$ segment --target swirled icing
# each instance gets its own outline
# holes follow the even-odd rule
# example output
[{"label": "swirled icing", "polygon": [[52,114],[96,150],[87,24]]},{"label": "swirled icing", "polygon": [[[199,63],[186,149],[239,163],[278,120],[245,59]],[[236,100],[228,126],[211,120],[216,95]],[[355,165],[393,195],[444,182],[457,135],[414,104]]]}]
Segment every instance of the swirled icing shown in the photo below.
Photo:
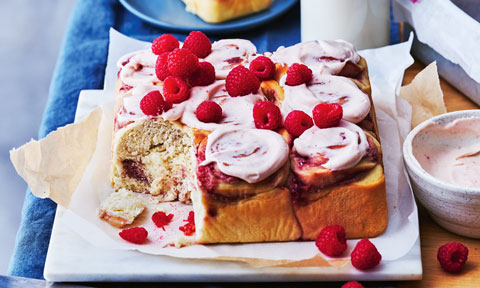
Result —
[{"label": "swirled icing", "polygon": [[363,157],[367,153],[369,145],[364,131],[359,127],[347,121],[341,120],[340,124],[336,127],[322,129],[314,126],[308,129],[298,138],[294,142],[294,148],[299,155],[306,157],[314,157],[319,155],[328,161],[321,166],[333,170],[341,170],[350,168],[356,165]]},{"label": "swirled icing", "polygon": [[343,109],[343,119],[353,123],[357,123],[364,119],[369,113],[371,106],[368,95],[359,89],[353,81],[345,77],[330,75],[323,75],[319,74],[314,76],[313,83],[308,85],[304,84],[295,86],[290,86],[285,84],[285,76],[281,79],[280,83],[284,90],[284,99],[282,103],[281,111],[284,118],[293,110],[301,110],[311,116],[313,107],[321,103],[336,103],[341,105]]},{"label": "swirled icing", "polygon": [[155,67],[156,61],[158,56],[152,53],[150,49],[133,52],[124,56],[117,62],[117,66],[121,69],[119,75],[120,80],[125,84],[132,86],[139,85],[154,85],[160,81],[156,76],[155,71]]},{"label": "swirled icing", "polygon": [[264,180],[275,172],[287,162],[288,158],[289,148],[287,144],[280,134],[270,130],[259,129],[239,128],[231,126],[224,126],[213,131],[208,137],[205,155],[205,160],[199,165],[205,165],[215,162],[219,170],[225,174],[242,179],[249,183],[255,183]]},{"label": "swirled icing", "polygon": [[231,69],[239,65],[245,65],[251,61],[256,55],[257,51],[255,46],[250,41],[241,39],[226,39],[217,41],[212,44],[212,51],[204,60],[211,63],[214,66],[217,79],[225,79]]},{"label": "swirled icing", "polygon": [[300,63],[306,65],[316,74],[338,74],[343,68],[346,62],[349,61],[356,63],[360,60],[360,57],[352,44],[342,40],[336,40],[332,41],[328,40],[318,40],[316,41],[312,41],[300,43],[286,48],[280,47],[277,51],[273,53],[272,58],[275,62],[285,64],[289,66],[295,63]]}]

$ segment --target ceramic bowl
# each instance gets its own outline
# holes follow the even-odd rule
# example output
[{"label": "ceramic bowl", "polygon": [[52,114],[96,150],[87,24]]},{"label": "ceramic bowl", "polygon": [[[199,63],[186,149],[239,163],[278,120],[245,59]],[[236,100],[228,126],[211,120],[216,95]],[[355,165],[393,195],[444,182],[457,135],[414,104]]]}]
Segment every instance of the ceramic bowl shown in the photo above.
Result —
[{"label": "ceramic bowl", "polygon": [[414,155],[413,150],[425,140],[425,127],[433,121],[435,124],[445,125],[457,119],[474,117],[480,119],[480,110],[467,110],[443,114],[430,119],[420,124],[409,133],[403,145],[403,157],[414,193],[417,198],[429,212],[432,217],[439,225],[452,232],[461,235],[473,238],[480,238],[480,187],[476,188],[463,187],[448,183],[435,178],[424,170]]}]

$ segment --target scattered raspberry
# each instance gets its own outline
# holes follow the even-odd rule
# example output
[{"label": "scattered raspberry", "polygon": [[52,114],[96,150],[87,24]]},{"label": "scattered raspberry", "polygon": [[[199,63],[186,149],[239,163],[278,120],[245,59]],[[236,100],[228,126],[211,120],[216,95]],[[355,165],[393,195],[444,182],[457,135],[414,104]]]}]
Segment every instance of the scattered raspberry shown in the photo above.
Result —
[{"label": "scattered raspberry", "polygon": [[188,223],[183,226],[179,227],[179,230],[183,232],[185,234],[183,235],[189,236],[193,235],[195,232],[194,211],[190,211],[189,214],[188,218],[183,221]]},{"label": "scattered raspberry", "polygon": [[192,31],[187,37],[184,42],[182,48],[188,49],[199,58],[204,58],[210,54],[212,45],[208,37],[203,33],[199,31]]},{"label": "scattered raspberry", "polygon": [[381,255],[373,244],[369,241],[370,240],[366,238],[359,241],[354,249],[351,254],[351,262],[354,267],[360,270],[367,270],[371,269],[375,267],[380,263],[381,259]]},{"label": "scattered raspberry", "polygon": [[165,230],[164,226],[166,226],[170,223],[173,218],[174,215],[172,214],[168,214],[168,216],[165,212],[161,211],[156,211],[152,216],[152,220],[154,223],[158,228],[162,228],[165,232]]},{"label": "scattered raspberry", "polygon": [[213,66],[213,65],[208,62],[200,62],[198,67],[193,73],[188,76],[188,83],[189,83],[191,87],[198,86],[206,86],[212,84],[215,80],[215,70]]},{"label": "scattered raspberry", "polygon": [[190,50],[186,49],[179,49],[177,48],[171,52],[168,56],[168,69],[171,75],[181,77],[185,77],[187,76],[197,69],[199,64],[198,57],[191,52]]},{"label": "scattered raspberry", "polygon": [[177,39],[172,35],[170,34],[163,34],[163,35],[155,39],[152,44],[151,48],[153,53],[157,55],[160,55],[165,52],[169,52],[179,47],[179,43]]},{"label": "scattered raspberry", "polygon": [[313,123],[312,119],[309,115],[302,111],[298,110],[294,110],[289,113],[286,118],[284,123],[285,127],[289,133],[296,137],[299,137],[306,130],[312,127]]},{"label": "scattered raspberry", "polygon": [[241,65],[237,66],[229,72],[226,78],[226,88],[229,95],[233,97],[239,96],[243,96],[257,91],[260,86],[260,82],[256,76],[248,69]]},{"label": "scattered raspberry", "polygon": [[163,97],[159,91],[155,90],[150,92],[144,96],[140,102],[140,107],[142,111],[145,115],[153,116],[157,116],[161,114],[171,108],[171,103],[165,101]]},{"label": "scattered raspberry", "polygon": [[196,115],[198,119],[199,120],[206,123],[211,122],[218,122],[221,120],[222,116],[222,109],[219,104],[213,101],[204,101],[197,107],[196,111]]},{"label": "scattered raspberry", "polygon": [[332,257],[339,256],[346,250],[347,246],[346,239],[346,235],[345,231],[343,227],[339,225],[331,225],[323,228],[317,237],[315,243],[319,250],[324,254]]},{"label": "scattered raspberry", "polygon": [[275,71],[275,65],[270,58],[264,56],[260,56],[256,58],[250,63],[249,70],[260,80],[268,80],[273,78]]},{"label": "scattered raspberry", "polygon": [[131,228],[125,229],[120,232],[119,231],[119,236],[123,239],[129,242],[137,244],[141,244],[144,243],[148,236],[148,233],[146,229],[142,227],[135,227]]},{"label": "scattered raspberry", "polygon": [[169,52],[164,52],[157,57],[156,65],[155,66],[155,72],[158,79],[162,81],[165,80],[166,77],[170,76],[170,73],[168,69],[168,58]]},{"label": "scattered raspberry", "polygon": [[460,271],[463,267],[467,260],[468,254],[469,251],[467,247],[462,244],[458,242],[449,242],[439,247],[437,254],[437,258],[441,266],[445,271],[455,273]]},{"label": "scattered raspberry", "polygon": [[294,86],[309,83],[312,79],[312,72],[306,65],[302,64],[294,63],[293,65],[288,68],[287,73],[286,84],[290,86]]},{"label": "scattered raspberry", "polygon": [[341,286],[341,288],[364,288],[364,286],[358,282],[354,281],[350,281],[352,282],[348,282]]},{"label": "scattered raspberry", "polygon": [[177,104],[183,102],[189,98],[189,91],[187,83],[183,79],[179,77],[172,76],[168,76],[164,81],[163,87],[163,91],[164,95],[166,101]]},{"label": "scattered raspberry", "polygon": [[253,116],[256,128],[261,129],[275,130],[280,127],[282,119],[281,113],[279,108],[273,103],[269,101],[259,101],[254,104],[253,110]]},{"label": "scattered raspberry", "polygon": [[314,121],[316,125],[320,128],[325,128],[334,127],[338,125],[343,116],[343,109],[341,105],[334,103],[322,103],[315,106],[312,112]]}]

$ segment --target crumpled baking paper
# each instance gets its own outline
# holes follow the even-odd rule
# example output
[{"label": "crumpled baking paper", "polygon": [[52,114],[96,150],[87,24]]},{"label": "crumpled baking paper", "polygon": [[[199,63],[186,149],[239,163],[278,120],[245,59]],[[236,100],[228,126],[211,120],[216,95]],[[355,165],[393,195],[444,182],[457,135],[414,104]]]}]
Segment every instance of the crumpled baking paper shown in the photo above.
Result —
[{"label": "crumpled baking paper", "polygon": [[[142,245],[134,245],[126,242],[118,237],[119,229],[113,227],[98,218],[96,213],[101,201],[114,191],[110,186],[108,174],[110,166],[111,144],[113,125],[114,84],[117,72],[116,61],[122,55],[132,51],[149,47],[148,43],[129,38],[112,29],[110,35],[110,43],[104,90],[96,90],[82,91],[79,99],[76,123],[60,129],[40,141],[43,148],[39,149],[29,143],[17,149],[11,151],[11,159],[19,174],[26,180],[34,194],[39,197],[49,197],[66,208],[61,218],[55,221],[63,221],[81,236],[94,245],[108,249],[135,249],[145,253],[185,258],[208,258],[212,259],[244,261],[256,266],[283,266],[294,267],[317,266],[340,266],[349,262],[349,255],[357,240],[348,240],[348,249],[344,257],[334,259],[322,256],[312,242],[256,243],[244,244],[193,245],[182,248],[162,247],[154,240]],[[410,129],[411,107],[407,102],[398,96],[405,69],[412,64],[413,60],[409,53],[413,36],[407,42],[382,48],[360,51],[361,55],[366,58],[368,64],[373,97],[382,146],[386,178],[389,221],[387,231],[377,238],[371,239],[382,255],[383,260],[395,260],[407,254],[415,243],[419,235],[417,208],[405,174],[401,153],[401,145]],[[61,197],[56,194],[46,193],[45,186],[38,183],[56,184],[52,179],[65,177],[64,181],[81,178],[77,185],[61,186],[65,190]],[[51,163],[62,163],[62,159],[57,159],[58,148],[70,152],[64,154],[65,160],[74,163],[89,163],[84,165],[65,166],[61,174]],[[68,136],[80,133],[97,134],[91,142],[70,146],[74,140]],[[168,209],[168,205],[178,205],[164,202],[162,207],[147,207],[147,215],[157,209]],[[85,123],[93,124],[92,130],[84,131],[87,127]],[[162,232],[148,230],[155,235]],[[59,142],[57,133],[64,137]],[[100,108],[89,114],[98,105]],[[44,160],[37,164],[38,157]],[[95,146],[94,151],[87,149]]]}]

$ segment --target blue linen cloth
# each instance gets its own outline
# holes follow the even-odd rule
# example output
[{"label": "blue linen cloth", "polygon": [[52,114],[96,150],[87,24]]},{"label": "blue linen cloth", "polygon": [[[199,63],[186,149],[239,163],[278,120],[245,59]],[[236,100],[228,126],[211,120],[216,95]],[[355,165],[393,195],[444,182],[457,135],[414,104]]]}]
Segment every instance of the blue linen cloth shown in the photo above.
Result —
[{"label": "blue linen cloth", "polygon": [[[59,127],[73,122],[77,104],[79,92],[84,89],[102,89],[107,56],[109,39],[109,28],[112,27],[124,34],[138,39],[151,41],[166,31],[160,29],[142,21],[127,11],[115,0],[79,0],[74,7],[64,41],[52,79],[47,103],[38,137],[42,138]],[[28,189],[22,212],[22,221],[17,235],[16,246],[9,267],[8,275],[32,278],[43,279],[43,270],[56,208],[56,204],[49,200],[36,198]],[[227,36],[248,39],[255,44],[260,52],[276,50],[279,45],[288,46],[300,42],[300,12],[299,5],[296,6],[279,19],[263,26],[246,32]],[[180,40],[184,41],[186,34],[171,33]],[[213,41],[217,37],[209,37]]]}]

